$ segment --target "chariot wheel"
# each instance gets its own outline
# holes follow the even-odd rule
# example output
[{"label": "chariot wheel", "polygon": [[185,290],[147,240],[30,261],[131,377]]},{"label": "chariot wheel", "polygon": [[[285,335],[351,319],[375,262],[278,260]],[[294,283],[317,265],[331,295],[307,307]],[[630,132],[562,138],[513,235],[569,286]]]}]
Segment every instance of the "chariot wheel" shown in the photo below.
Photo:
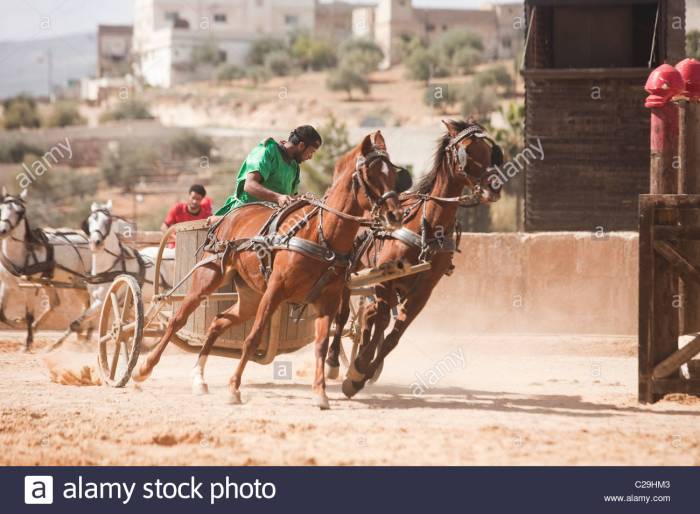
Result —
[{"label": "chariot wheel", "polygon": [[121,275],[115,279],[110,287],[104,300],[100,316],[98,336],[98,366],[104,383],[113,387],[123,387],[128,383],[139,356],[143,337],[144,321],[144,311],[141,290],[135,278],[127,275]]}]

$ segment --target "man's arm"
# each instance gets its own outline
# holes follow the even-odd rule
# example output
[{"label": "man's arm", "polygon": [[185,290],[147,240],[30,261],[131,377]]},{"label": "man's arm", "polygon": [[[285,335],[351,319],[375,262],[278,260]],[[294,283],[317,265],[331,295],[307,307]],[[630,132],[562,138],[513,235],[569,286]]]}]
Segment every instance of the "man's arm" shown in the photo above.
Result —
[{"label": "man's arm", "polygon": [[250,195],[260,200],[271,202],[282,206],[291,200],[291,196],[279,194],[264,187],[262,183],[262,177],[258,171],[252,171],[246,176],[246,180],[244,184],[244,191]]}]

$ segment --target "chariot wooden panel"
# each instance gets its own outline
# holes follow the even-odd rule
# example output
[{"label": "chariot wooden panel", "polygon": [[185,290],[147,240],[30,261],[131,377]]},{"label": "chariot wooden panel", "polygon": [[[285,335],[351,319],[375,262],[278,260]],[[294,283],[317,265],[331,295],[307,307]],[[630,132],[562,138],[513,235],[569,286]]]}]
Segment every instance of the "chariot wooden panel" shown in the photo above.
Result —
[{"label": "chariot wooden panel", "polygon": [[[258,356],[267,355],[270,345],[276,346],[275,354],[292,352],[310,343],[313,339],[315,314],[309,305],[302,313],[299,306],[285,303],[278,308],[265,328],[264,334],[258,350]],[[189,228],[194,224],[190,224],[176,233],[176,245],[175,283],[179,282],[195,265],[203,257],[203,252],[200,248],[206,239],[207,230],[203,228]],[[210,297],[203,302],[189,318],[184,330],[203,338],[208,328],[217,315],[232,307],[235,301],[220,301]],[[215,347],[241,349],[244,340],[251,330],[254,320],[252,319],[241,325],[231,327],[220,337]],[[233,283],[226,283],[216,293],[235,293],[235,288]],[[192,281],[191,276],[175,292],[184,294],[188,291]],[[180,302],[175,302],[175,309],[179,308]]]}]

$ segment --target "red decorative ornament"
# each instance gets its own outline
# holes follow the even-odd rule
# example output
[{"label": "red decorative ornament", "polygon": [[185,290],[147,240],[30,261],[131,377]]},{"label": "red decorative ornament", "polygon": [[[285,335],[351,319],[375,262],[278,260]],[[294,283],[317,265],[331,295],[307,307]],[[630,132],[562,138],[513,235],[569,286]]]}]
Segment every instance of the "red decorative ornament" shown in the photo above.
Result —
[{"label": "red decorative ornament", "polygon": [[645,85],[645,89],[649,94],[645,102],[645,106],[649,108],[658,107],[662,107],[668,103],[672,98],[682,93],[685,88],[685,83],[683,78],[678,70],[669,64],[663,64],[652,71]]},{"label": "red decorative ornament", "polygon": [[700,101],[700,61],[692,58],[686,58],[677,64],[676,68],[681,75],[684,81],[684,89],[683,93],[690,101]]}]

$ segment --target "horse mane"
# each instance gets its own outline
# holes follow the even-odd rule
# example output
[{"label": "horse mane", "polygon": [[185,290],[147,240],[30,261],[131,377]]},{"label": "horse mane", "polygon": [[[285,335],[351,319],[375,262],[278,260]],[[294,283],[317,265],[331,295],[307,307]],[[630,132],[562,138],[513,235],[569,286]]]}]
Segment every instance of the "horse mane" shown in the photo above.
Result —
[{"label": "horse mane", "polygon": [[[429,194],[433,189],[438,176],[445,160],[448,146],[452,138],[447,131],[438,141],[438,147],[434,155],[433,164],[431,170],[422,177],[418,182],[410,191],[412,193],[425,194]],[[477,125],[483,129],[481,125],[472,120],[465,121],[463,120],[450,120],[448,123],[459,133],[471,126]]]}]

